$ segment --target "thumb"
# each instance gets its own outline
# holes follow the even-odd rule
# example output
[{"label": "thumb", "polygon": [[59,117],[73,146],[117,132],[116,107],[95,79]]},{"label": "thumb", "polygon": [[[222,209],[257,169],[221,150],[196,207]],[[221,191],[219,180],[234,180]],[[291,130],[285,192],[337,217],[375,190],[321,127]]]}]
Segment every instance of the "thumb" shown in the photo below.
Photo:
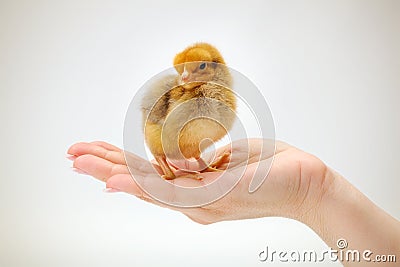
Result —
[{"label": "thumb", "polygon": [[107,188],[109,192],[123,192],[137,196],[141,198],[144,192],[140,189],[133,179],[130,174],[117,174],[112,176],[107,180],[106,185],[106,190]]},{"label": "thumb", "polygon": [[163,207],[173,208],[155,200],[151,197],[138,186],[130,174],[118,174],[109,178],[106,183],[106,191],[111,192],[124,192],[135,196],[147,202]]}]

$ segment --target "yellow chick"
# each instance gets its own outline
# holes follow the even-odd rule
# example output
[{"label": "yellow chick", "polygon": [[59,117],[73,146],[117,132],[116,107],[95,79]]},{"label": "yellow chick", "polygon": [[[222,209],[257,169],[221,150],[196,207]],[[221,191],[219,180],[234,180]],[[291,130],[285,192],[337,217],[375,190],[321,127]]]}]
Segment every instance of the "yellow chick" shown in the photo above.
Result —
[{"label": "yellow chick", "polygon": [[[178,74],[166,77],[154,83],[146,93],[142,100],[143,125],[146,143],[161,168],[163,173],[162,178],[171,179],[177,178],[166,159],[172,159],[193,158],[203,163],[208,171],[217,171],[219,166],[229,154],[225,154],[207,166],[201,158],[201,152],[208,146],[224,137],[231,128],[235,120],[236,98],[231,89],[232,77],[219,51],[212,45],[205,43],[197,43],[190,46],[175,56],[173,63]],[[201,179],[200,175],[189,174],[184,176]],[[203,142],[208,138],[209,142]]]}]

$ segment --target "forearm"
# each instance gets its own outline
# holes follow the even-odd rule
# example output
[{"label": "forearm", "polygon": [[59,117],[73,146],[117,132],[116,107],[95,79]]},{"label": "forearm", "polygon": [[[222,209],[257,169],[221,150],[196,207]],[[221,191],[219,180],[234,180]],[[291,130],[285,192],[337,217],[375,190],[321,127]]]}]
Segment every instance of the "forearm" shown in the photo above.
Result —
[{"label": "forearm", "polygon": [[347,243],[347,247],[343,248],[343,252],[350,250],[358,250],[360,254],[360,262],[347,261],[345,258],[342,262],[345,266],[364,266],[369,263],[363,258],[364,251],[368,250],[373,253],[366,252],[366,257],[371,259],[371,264],[376,264],[379,266],[394,266],[395,263],[389,264],[372,262],[376,255],[395,255],[397,263],[400,261],[400,222],[395,219],[378,207],[364,195],[341,176],[332,170],[328,170],[327,175],[331,176],[332,180],[330,187],[323,196],[313,218],[305,218],[305,223],[309,225],[332,249],[341,251],[336,242],[340,239],[344,239]]}]

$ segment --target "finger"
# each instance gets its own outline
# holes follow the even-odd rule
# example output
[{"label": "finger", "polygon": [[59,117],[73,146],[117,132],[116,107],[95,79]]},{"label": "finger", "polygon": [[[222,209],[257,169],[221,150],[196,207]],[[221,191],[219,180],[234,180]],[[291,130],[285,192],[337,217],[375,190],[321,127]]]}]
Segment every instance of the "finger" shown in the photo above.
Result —
[{"label": "finger", "polygon": [[118,174],[129,174],[129,172],[126,165],[119,164],[115,164],[103,158],[99,157],[90,154],[86,154],[81,156],[77,157],[72,166],[102,181],[107,181],[109,177]]},{"label": "finger", "polygon": [[77,143],[71,146],[68,151],[68,154],[80,157],[79,156],[87,154],[93,155],[104,159],[116,164],[126,165],[124,156],[122,152],[120,151],[108,150],[103,147],[95,144],[82,142],[81,143]]},{"label": "finger", "polygon": [[107,143],[103,141],[94,141],[89,143],[100,146],[108,150],[117,152],[121,152],[123,151],[119,148],[111,144]]},{"label": "finger", "polygon": [[109,188],[117,189],[118,190],[129,194],[134,195],[144,200],[149,201],[153,199],[150,196],[140,189],[140,188],[134,181],[131,175],[129,174],[117,174],[112,176],[107,180],[106,187]]},{"label": "finger", "polygon": [[127,174],[118,174],[109,178],[106,184],[106,188],[118,189],[116,190],[121,191],[135,196],[145,201],[161,207],[166,207],[173,210],[177,210],[180,211],[180,209],[175,207],[170,206],[160,202],[154,199],[140,188],[134,180],[131,175]]}]

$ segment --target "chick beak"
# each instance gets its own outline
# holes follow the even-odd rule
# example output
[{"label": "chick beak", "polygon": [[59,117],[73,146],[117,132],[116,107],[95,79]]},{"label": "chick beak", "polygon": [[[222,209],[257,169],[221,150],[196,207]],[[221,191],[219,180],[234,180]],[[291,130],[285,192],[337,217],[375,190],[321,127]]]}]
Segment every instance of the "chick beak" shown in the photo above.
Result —
[{"label": "chick beak", "polygon": [[181,82],[184,83],[188,82],[189,80],[189,74],[187,70],[183,70],[185,71],[181,74]]}]

